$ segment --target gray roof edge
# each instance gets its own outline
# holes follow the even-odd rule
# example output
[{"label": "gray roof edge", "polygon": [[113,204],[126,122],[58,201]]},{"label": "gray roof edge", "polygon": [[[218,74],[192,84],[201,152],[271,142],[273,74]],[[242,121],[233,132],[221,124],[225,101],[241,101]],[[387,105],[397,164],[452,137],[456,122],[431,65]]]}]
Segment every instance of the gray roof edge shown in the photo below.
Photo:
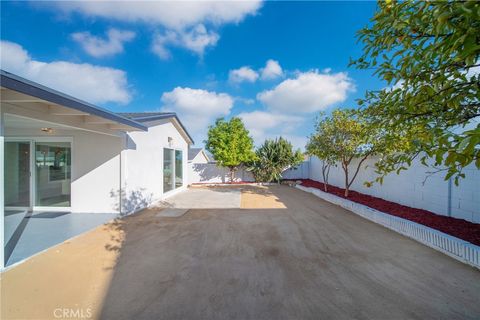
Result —
[{"label": "gray roof edge", "polygon": [[178,123],[179,123],[182,129],[186,134],[192,143],[193,144],[195,143],[193,139],[190,135],[186,128],[180,120],[176,113],[174,112],[170,112],[172,113],[165,113],[167,114],[149,116],[141,117],[135,117],[134,119],[138,121],[147,121],[145,122],[171,118],[175,118]]},{"label": "gray roof edge", "polygon": [[148,131],[148,127],[136,121],[130,119],[89,103],[60,92],[6,71],[0,68],[0,86],[47,101],[74,109],[97,116],[146,131]]}]

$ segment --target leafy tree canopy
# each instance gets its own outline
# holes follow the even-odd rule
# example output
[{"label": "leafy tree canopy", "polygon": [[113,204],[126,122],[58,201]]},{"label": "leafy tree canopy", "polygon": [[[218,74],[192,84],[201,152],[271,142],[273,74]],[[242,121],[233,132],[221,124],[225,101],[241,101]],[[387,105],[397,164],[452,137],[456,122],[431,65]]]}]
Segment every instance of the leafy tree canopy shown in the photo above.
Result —
[{"label": "leafy tree canopy", "polygon": [[250,162],[255,156],[253,149],[253,139],[249,136],[249,132],[245,127],[241,119],[237,117],[233,117],[228,121],[223,118],[216,119],[215,125],[209,127],[207,140],[205,142],[207,150],[212,154],[219,165],[230,169],[231,178],[233,182],[234,171],[241,165]]},{"label": "leafy tree canopy", "polygon": [[[315,133],[310,137],[310,141],[307,145],[307,152],[316,156],[332,164],[336,162],[339,162],[345,174],[345,196],[348,196],[350,186],[352,185],[362,165],[367,158],[374,155],[378,155],[383,156],[391,151],[394,146],[390,142],[394,139],[386,139],[387,135],[385,131],[367,121],[362,112],[345,109],[339,109],[332,112],[330,117],[319,118]],[[353,168],[353,174],[351,174],[351,164],[354,159],[358,160]]]},{"label": "leafy tree canopy", "polygon": [[392,153],[377,164],[378,172],[384,175],[410,164],[415,157],[419,156],[425,165],[427,158],[434,158],[436,166],[444,166],[447,171],[445,179],[455,176],[456,184],[459,177],[464,177],[462,169],[473,162],[480,169],[480,74],[480,1],[380,1],[371,25],[359,31],[359,39],[364,45],[363,55],[351,63],[361,69],[373,69],[376,75],[387,82],[390,87],[379,91],[370,91],[358,103],[364,107],[365,115],[374,123],[386,132],[390,132],[390,138],[395,139],[400,135],[406,142],[397,153]]},{"label": "leafy tree canopy", "polygon": [[304,160],[303,155],[299,149],[294,152],[292,143],[281,137],[274,140],[267,139],[256,151],[256,156],[254,161],[250,164],[249,169],[253,174],[257,182],[258,181],[265,182],[280,181],[282,174],[286,169],[297,166]]}]

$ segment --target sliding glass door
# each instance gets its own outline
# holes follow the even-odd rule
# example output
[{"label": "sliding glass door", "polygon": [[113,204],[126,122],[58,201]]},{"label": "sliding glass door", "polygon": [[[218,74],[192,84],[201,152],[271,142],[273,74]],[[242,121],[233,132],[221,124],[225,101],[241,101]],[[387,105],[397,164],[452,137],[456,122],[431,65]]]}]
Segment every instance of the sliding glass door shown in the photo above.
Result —
[{"label": "sliding glass door", "polygon": [[23,208],[27,209],[31,207],[31,201],[30,178],[31,174],[30,165],[30,141],[6,141],[4,145],[4,182],[5,190],[4,197],[5,207]]},{"label": "sliding glass door", "polygon": [[164,159],[163,168],[163,192],[165,193],[174,189],[174,179],[175,181],[174,172],[174,151],[175,150],[171,149],[164,148],[164,154],[163,161]]},{"label": "sliding glass door", "polygon": [[179,150],[175,150],[175,188],[178,188],[183,186],[183,166],[182,151]]},{"label": "sliding glass door", "polygon": [[70,201],[71,197],[70,187],[71,181],[71,147],[70,142],[35,142],[35,163],[36,171],[35,206],[44,207],[71,207]]},{"label": "sliding glass door", "polygon": [[183,186],[183,154],[181,150],[177,150],[166,148],[164,148],[164,153],[163,160],[164,160],[163,167],[163,192],[165,193],[175,189]]},{"label": "sliding glass door", "polygon": [[71,182],[71,142],[60,138],[29,138],[29,140],[22,141],[10,139],[5,142],[4,159],[5,207],[29,209],[37,209],[41,210],[50,208],[68,209],[71,205],[71,194],[70,190]]}]

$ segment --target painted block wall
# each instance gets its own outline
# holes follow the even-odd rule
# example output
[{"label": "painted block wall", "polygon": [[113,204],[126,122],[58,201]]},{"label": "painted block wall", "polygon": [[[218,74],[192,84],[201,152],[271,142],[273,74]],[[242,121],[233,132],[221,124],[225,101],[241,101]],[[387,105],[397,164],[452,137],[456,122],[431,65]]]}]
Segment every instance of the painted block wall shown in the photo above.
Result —
[{"label": "painted block wall", "polygon": [[[449,182],[444,180],[442,173],[431,175],[428,179],[424,179],[433,168],[423,166],[419,161],[415,161],[409,169],[398,174],[393,173],[385,177],[382,185],[376,183],[370,188],[364,185],[364,181],[372,181],[377,176],[374,172],[375,159],[370,159],[364,163],[351,189],[366,194],[412,207],[428,210],[441,215],[449,215],[449,203],[448,196]],[[452,183],[450,208],[451,216],[474,222],[480,223],[480,171],[472,165],[465,169],[466,178],[461,180],[458,187]],[[315,157],[310,157],[310,166],[309,179],[323,182],[321,171],[321,161]],[[339,187],[344,187],[344,176],[342,168],[338,166],[331,169],[329,183]]]},{"label": "painted block wall", "polygon": [[[204,163],[203,161],[199,163],[192,162],[188,164],[189,178],[189,184],[196,183],[224,183],[230,181],[230,174],[228,168],[219,167],[214,163]],[[241,168],[235,172],[235,182],[255,182],[252,174],[243,168]]]},{"label": "painted block wall", "polygon": [[310,161],[305,161],[295,168],[292,168],[285,171],[282,174],[283,179],[309,179],[310,171]]}]

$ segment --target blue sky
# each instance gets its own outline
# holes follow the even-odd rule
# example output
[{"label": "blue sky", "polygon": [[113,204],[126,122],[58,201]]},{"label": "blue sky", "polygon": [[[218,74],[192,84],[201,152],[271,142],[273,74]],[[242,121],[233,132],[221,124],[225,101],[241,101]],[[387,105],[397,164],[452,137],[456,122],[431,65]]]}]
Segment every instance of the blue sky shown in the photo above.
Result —
[{"label": "blue sky", "polygon": [[82,3],[54,2],[22,2],[1,2],[1,67],[6,70],[115,111],[176,111],[193,136],[197,145],[203,145],[208,125],[218,117],[241,116],[258,145],[265,139],[281,135],[291,140],[295,146],[303,148],[306,138],[313,130],[314,119],[320,110],[328,112],[339,107],[354,107],[356,98],[363,96],[365,90],[382,88],[384,84],[367,72],[348,67],[349,58],[361,55],[361,45],[356,42],[355,33],[368,23],[376,8],[376,2],[220,2],[182,3],[160,2],[137,3],[87,2]]}]

